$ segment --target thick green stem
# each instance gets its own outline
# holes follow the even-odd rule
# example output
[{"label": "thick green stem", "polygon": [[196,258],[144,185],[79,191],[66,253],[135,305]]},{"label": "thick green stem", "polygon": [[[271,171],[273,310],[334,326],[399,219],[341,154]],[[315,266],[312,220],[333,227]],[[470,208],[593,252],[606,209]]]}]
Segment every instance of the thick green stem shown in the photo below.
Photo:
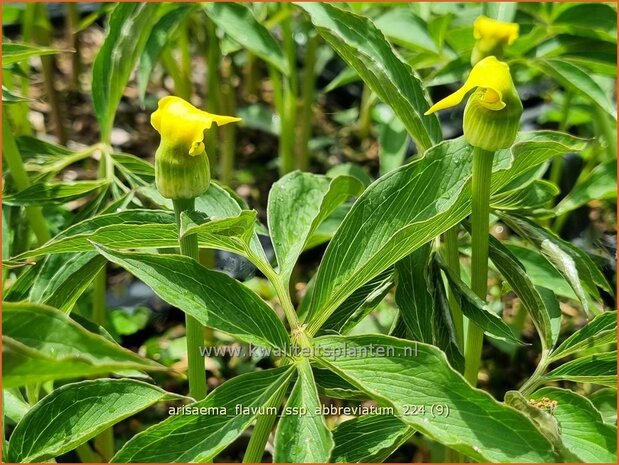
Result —
[{"label": "thick green stem", "polygon": [[[23,161],[11,129],[7,112],[2,111],[2,156],[7,165],[17,189],[21,191],[30,186],[30,181],[24,166]],[[51,237],[44,217],[42,213],[41,207],[27,207],[26,212],[30,226],[36,235],[39,245],[47,242]]]},{"label": "thick green stem", "polygon": [[280,164],[280,176],[286,174],[296,169],[295,156],[297,97],[298,83],[297,79],[296,58],[296,49],[292,27],[291,6],[286,3],[282,3],[281,8],[289,13],[281,23],[283,37],[284,49],[289,66],[289,75],[284,78],[283,88],[283,93],[282,112],[280,112],[281,124],[281,129],[279,150]]},{"label": "thick green stem", "polygon": [[[472,213],[471,217],[472,235],[472,251],[471,278],[472,290],[485,302],[487,295],[488,262],[489,205],[492,168],[494,153],[475,147],[473,153],[472,200]],[[477,384],[477,377],[481,362],[481,356],[483,341],[483,330],[469,320],[465,358],[465,377],[473,387]]]},{"label": "thick green stem", "polygon": [[315,74],[316,56],[319,38],[317,34],[308,39],[302,87],[302,99],[303,105],[300,125],[298,146],[299,150],[298,163],[298,169],[306,171],[309,163],[309,142],[311,135],[312,110],[314,101],[315,94],[316,72]]},{"label": "thick green stem", "polygon": [[[277,416],[277,414],[270,414],[266,415],[259,415],[256,422],[255,426],[246,451],[243,458],[242,463],[261,463],[267,441],[272,430]],[[274,407],[278,408],[282,403],[286,392],[288,383],[285,384],[287,385],[282,387],[269,404],[268,407]]]},{"label": "thick green stem", "polygon": [[[188,367],[189,391],[190,396],[197,400],[205,398],[207,394],[207,390],[204,364],[204,360],[200,352],[200,348],[204,343],[204,333],[203,326],[194,318],[186,313],[186,336]],[[197,235],[193,234],[180,238],[180,228],[181,214],[184,212],[190,212],[194,211],[195,199],[178,199],[173,202],[177,225],[179,229],[179,241],[181,254],[199,261],[199,252]]]},{"label": "thick green stem", "polygon": [[[458,243],[458,232],[459,226],[455,226],[446,232],[444,236],[445,244],[445,259],[448,266],[456,276],[460,277],[460,261]],[[463,315],[457,298],[452,289],[448,287],[448,299],[456,334],[456,336],[459,347],[464,348]]]},{"label": "thick green stem", "polygon": [[95,449],[99,455],[100,455],[104,462],[109,462],[115,454],[113,427],[110,427],[105,430],[95,437],[94,442]]}]

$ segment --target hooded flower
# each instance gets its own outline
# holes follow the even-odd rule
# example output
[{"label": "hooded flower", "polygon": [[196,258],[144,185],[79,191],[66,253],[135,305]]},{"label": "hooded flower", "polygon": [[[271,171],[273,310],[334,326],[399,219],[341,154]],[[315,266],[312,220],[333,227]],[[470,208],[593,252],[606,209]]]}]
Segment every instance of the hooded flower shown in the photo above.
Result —
[{"label": "hooded flower", "polygon": [[491,56],[502,58],[505,47],[512,44],[518,37],[519,29],[519,25],[515,23],[510,23],[498,21],[484,16],[479,16],[474,23],[474,35],[476,42],[472,52],[471,59],[473,66],[486,57]]},{"label": "hooded flower", "polygon": [[467,103],[464,114],[463,129],[465,137],[470,144],[491,151],[510,147],[515,138],[520,126],[519,122],[523,109],[519,96],[512,80],[508,65],[491,56],[484,59],[474,66],[468,78],[463,86],[455,92],[435,104],[427,111],[426,115],[460,104],[464,98],[470,91],[474,90]]},{"label": "hooded flower", "polygon": [[159,101],[158,108],[151,116],[151,123],[161,136],[161,141],[155,156],[155,170],[156,184],[159,191],[164,197],[173,199],[194,198],[205,192],[210,184],[210,172],[208,159],[203,141],[204,137],[204,131],[210,128],[214,122],[219,126],[230,123],[240,121],[240,118],[212,114],[198,109],[181,98],[173,96],[166,96]]}]

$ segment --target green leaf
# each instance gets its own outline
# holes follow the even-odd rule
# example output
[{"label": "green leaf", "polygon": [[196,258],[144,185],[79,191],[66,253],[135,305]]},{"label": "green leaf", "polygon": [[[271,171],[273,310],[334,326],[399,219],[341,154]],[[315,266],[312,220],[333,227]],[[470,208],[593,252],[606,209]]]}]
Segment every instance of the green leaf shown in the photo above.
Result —
[{"label": "green leaf", "polygon": [[322,369],[318,367],[313,367],[314,378],[318,386],[321,395],[338,399],[359,400],[366,401],[368,398],[367,394],[361,391],[351,384],[333,372],[327,369]]},{"label": "green leaf", "polygon": [[15,194],[3,196],[3,203],[8,205],[25,206],[29,206],[33,205],[38,206],[44,205],[63,204],[75,199],[80,198],[109,184],[108,180],[101,180],[97,181],[54,182],[44,183],[37,183]]},{"label": "green leaf", "polygon": [[4,40],[2,44],[2,68],[6,67],[9,65],[23,61],[35,56],[40,56],[56,54],[62,52],[62,50],[51,48],[28,44],[11,42]]},{"label": "green leaf", "polygon": [[498,215],[511,228],[516,231],[519,235],[532,243],[564,277],[571,286],[587,313],[591,312],[585,290],[595,298],[599,298],[598,286],[611,294],[614,293],[604,276],[586,252],[559,237],[554,233],[525,217],[502,213]]},{"label": "green leaf", "polygon": [[561,438],[560,427],[555,417],[550,413],[541,408],[535,406],[518,391],[508,391],[505,395],[505,404],[512,407],[528,416],[552,444],[555,449],[561,456],[564,462],[572,462],[578,460],[565,446]]},{"label": "green leaf", "polygon": [[57,309],[37,304],[4,302],[2,315],[3,331],[3,386],[7,388],[53,380],[105,374],[116,371],[131,369],[149,371],[166,371],[165,367],[141,357],[98,335],[88,331]]},{"label": "green leaf", "polygon": [[559,336],[561,317],[561,312],[554,293],[548,289],[535,287],[528,276],[524,267],[510,251],[497,239],[489,235],[489,258],[512,288],[520,299],[530,316],[539,334],[542,344],[543,350],[548,350],[554,346]]},{"label": "green leaf", "polygon": [[555,215],[560,216],[581,206],[592,200],[610,199],[617,198],[617,160],[611,160],[596,166],[581,182],[579,182],[573,189],[555,208]]},{"label": "green leaf", "polygon": [[28,412],[12,433],[9,445],[9,457],[11,462],[38,462],[45,461],[65,453],[84,443],[99,433],[126,418],[168,397],[168,393],[158,387],[130,379],[99,379],[64,385],[45,397]]},{"label": "green leaf", "polygon": [[550,360],[557,360],[579,351],[588,349],[601,348],[610,344],[616,343],[617,337],[617,311],[612,312],[605,312],[599,315],[589,322],[582,328],[572,334],[555,349],[552,354]]},{"label": "green leaf", "polygon": [[583,383],[590,383],[613,387],[617,385],[617,351],[607,353],[593,354],[570,361],[556,368],[542,378],[546,381],[550,381],[565,380]]},{"label": "green leaf", "polygon": [[433,329],[433,317],[435,312],[440,311],[435,305],[431,282],[429,282],[428,269],[431,252],[431,244],[426,244],[398,262],[395,267],[397,273],[396,277],[397,286],[395,294],[395,300],[401,316],[409,330],[412,340],[432,344],[434,340]]},{"label": "green leaf", "polygon": [[94,61],[92,72],[94,78],[92,82],[92,96],[94,109],[101,128],[101,139],[109,142],[116,112],[125,88],[138,59],[142,53],[157,18],[157,13],[160,5],[156,3],[118,3],[109,16],[107,31],[105,39]]},{"label": "green leaf", "polygon": [[502,318],[492,311],[486,302],[479,298],[453,271],[453,270],[442,262],[441,266],[450,283],[451,287],[458,299],[461,310],[465,317],[472,321],[483,330],[485,334],[495,339],[507,342],[513,342],[517,344],[523,344],[513,333],[509,325],[502,320]]},{"label": "green leaf", "polygon": [[379,141],[379,150],[380,174],[383,175],[399,167],[403,164],[409,144],[409,138],[405,128],[401,121],[395,116],[390,122],[380,125],[378,143]]},{"label": "green leaf", "polygon": [[333,433],[335,446],[331,456],[331,463],[380,463],[384,461],[397,449],[413,435],[414,430],[396,417],[387,415],[373,415],[362,416],[345,421],[337,426]]},{"label": "green leaf", "polygon": [[322,403],[320,401],[309,361],[305,358],[296,364],[298,377],[282,413],[275,436],[274,453],[274,462],[281,463],[328,463],[333,445],[333,439],[330,431],[325,424],[325,420],[321,412]]},{"label": "green leaf", "polygon": [[538,208],[542,208],[555,198],[559,194],[560,190],[556,185],[546,181],[540,180],[535,180],[530,184],[518,189],[501,193],[492,197],[491,202],[491,208],[498,210],[510,211],[511,210],[533,210]]},{"label": "green leaf", "polygon": [[79,297],[88,287],[100,270],[104,267],[106,260],[95,252],[76,254],[60,254],[47,256],[33,283],[29,298],[30,302],[45,304],[65,312],[69,312]]},{"label": "green leaf", "polygon": [[155,179],[155,170],[153,165],[145,160],[130,154],[120,153],[112,153],[112,159],[119,170],[127,178],[136,177],[147,183],[152,183]]},{"label": "green leaf", "polygon": [[270,33],[255,17],[250,9],[245,5],[239,3],[227,2],[223,3],[215,2],[213,3],[204,3],[203,8],[208,17],[244,48],[272,65],[286,75],[290,72],[288,63],[279,44]]},{"label": "green leaf", "polygon": [[505,244],[507,248],[525,268],[527,276],[536,287],[540,286],[553,290],[557,295],[566,297],[570,299],[577,300],[575,293],[563,276],[559,273],[547,259],[537,251],[532,249],[523,247],[519,245],[507,243]]},{"label": "green leaf", "polygon": [[[166,225],[175,224],[174,214],[170,212],[153,210],[142,210],[136,209],[100,215],[87,219],[67,228],[41,247],[24,253],[16,257],[17,259],[30,258],[53,253],[76,251],[93,250],[92,245],[87,242],[91,238],[96,231],[119,231],[121,226],[125,226],[127,232],[132,226],[148,225],[165,229]],[[124,236],[115,233],[116,238],[120,240]],[[117,227],[108,229],[108,227]]]},{"label": "green leaf", "polygon": [[416,143],[419,152],[424,152],[441,139],[441,129],[436,115],[424,116],[425,111],[431,106],[429,97],[419,78],[411,67],[399,58],[380,30],[368,19],[343,10],[327,3],[299,3],[298,5],[306,11],[320,34],[348,64],[359,74],[366,84],[381,100],[392,108]]},{"label": "green leaf", "polygon": [[10,389],[2,389],[3,413],[6,421],[10,423],[11,422],[15,424],[19,423],[23,417],[31,407],[23,398],[22,394],[18,388],[14,388]]},{"label": "green leaf", "polygon": [[613,104],[607,94],[587,72],[573,63],[567,62],[560,58],[547,58],[532,61],[533,65],[538,67],[545,73],[557,80],[564,87],[571,90],[576,93],[582,95],[591,101],[601,109],[606,112],[614,118],[616,118],[616,111]]},{"label": "green leaf", "polygon": [[175,306],[197,319],[202,324],[232,335],[243,341],[263,347],[286,347],[289,343],[289,337],[282,323],[274,311],[252,291],[224,273],[209,270],[194,260],[183,256],[130,253],[123,253],[96,245],[97,250],[110,261],[124,268],[153,289],[155,293],[171,305]]},{"label": "green leaf", "polygon": [[211,217],[199,212],[194,212],[190,214],[184,213],[181,216],[181,225],[180,232],[182,238],[192,234],[197,234],[200,243],[220,244],[218,248],[226,250],[238,251],[243,255],[248,248],[254,233],[254,228],[256,224],[256,211],[243,211],[237,216],[226,218],[217,218]]},{"label": "green leaf", "polygon": [[[359,287],[425,243],[462,221],[470,213],[472,163],[471,148],[463,138],[442,142],[428,150],[424,156],[382,177],[365,190],[355,203],[331,241],[320,265],[308,310],[309,331],[313,334],[338,306]],[[516,178],[553,157],[581,146],[581,141],[561,134],[543,131],[522,134],[511,150],[499,151],[495,159],[492,182],[494,191],[498,191]]]},{"label": "green leaf", "polygon": [[258,414],[267,414],[261,408],[268,404],[286,388],[295,369],[289,366],[244,374],[227,381],[212,392],[203,400],[186,406],[188,413],[171,414],[169,418],[149,428],[135,436],[127,442],[111,461],[115,463],[182,462],[209,462],[237,438],[252,422]]},{"label": "green leaf", "polygon": [[614,388],[603,388],[593,393],[589,398],[596,408],[601,414],[605,422],[614,425],[617,423],[617,390]]},{"label": "green leaf", "polygon": [[440,51],[428,31],[428,26],[424,20],[419,17],[410,9],[398,8],[391,8],[374,20],[376,27],[384,33],[392,43],[415,50],[430,52],[436,54]]},{"label": "green leaf", "polygon": [[518,8],[518,2],[488,2],[483,4],[483,14],[488,17],[501,21],[506,22],[513,22]]},{"label": "green leaf", "polygon": [[31,102],[33,99],[23,97],[19,95],[13,93],[3,85],[2,88],[2,104],[8,104],[26,102]]},{"label": "green leaf", "polygon": [[347,334],[381,302],[394,284],[393,268],[385,271],[366,283],[347,298],[333,313],[321,328],[318,334],[322,335],[333,334]]},{"label": "green leaf", "polygon": [[332,370],[354,385],[363,390],[382,405],[392,407],[395,416],[430,438],[477,461],[500,462],[554,462],[556,458],[548,441],[526,416],[494,400],[488,393],[472,388],[459,373],[450,368],[443,352],[430,345],[402,340],[386,336],[359,336],[355,337],[323,337],[314,340],[316,354],[345,349],[341,356],[317,359],[320,364]]},{"label": "green leaf", "polygon": [[615,426],[604,423],[601,415],[589,400],[571,391],[558,388],[547,387],[537,391],[531,396],[535,399],[547,398],[558,403],[553,413],[560,426],[562,440],[567,449],[585,463],[617,463],[617,430]]},{"label": "green leaf", "polygon": [[278,272],[287,282],[299,256],[313,233],[322,221],[326,219],[341,204],[351,197],[360,194],[364,188],[356,178],[348,176],[339,176],[332,179],[325,176],[296,171],[283,177],[272,186],[269,193],[268,208],[268,224],[275,252],[279,266]]},{"label": "green leaf", "polygon": [[139,99],[143,102],[150,76],[169,40],[174,34],[178,27],[193,9],[193,5],[174,5],[174,8],[159,19],[153,26],[147,41],[140,56],[137,74]]}]

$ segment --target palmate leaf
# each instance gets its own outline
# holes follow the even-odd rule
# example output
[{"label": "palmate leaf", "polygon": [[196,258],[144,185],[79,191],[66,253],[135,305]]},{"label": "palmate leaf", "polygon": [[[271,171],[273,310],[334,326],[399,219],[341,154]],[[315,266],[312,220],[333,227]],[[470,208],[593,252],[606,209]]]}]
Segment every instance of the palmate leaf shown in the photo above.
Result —
[{"label": "palmate leaf", "polygon": [[543,388],[535,392],[531,397],[537,400],[544,398],[556,401],[557,405],[552,414],[557,420],[560,426],[562,441],[566,448],[584,463],[617,463],[617,428],[613,425],[605,424],[601,415],[589,400],[571,391],[552,387],[554,388]]},{"label": "palmate leaf", "polygon": [[138,59],[142,52],[155,22],[160,4],[156,3],[146,3],[133,2],[129,3],[118,3],[109,16],[107,31],[105,39],[94,61],[93,66],[92,96],[94,109],[101,128],[101,137],[103,141],[108,141],[111,135],[115,114],[125,88]]},{"label": "palmate leaf", "polygon": [[322,404],[319,397],[309,361],[305,359],[296,364],[298,377],[286,404],[275,435],[274,463],[323,463],[328,462],[333,448],[333,440],[331,432],[325,424],[325,420],[320,410]]},{"label": "palmate leaf", "polygon": [[[340,304],[359,287],[428,241],[462,221],[470,212],[472,161],[471,148],[462,138],[441,143],[428,150],[425,156],[385,175],[368,187],[355,203],[331,241],[320,266],[308,308],[308,328],[313,335]],[[499,151],[495,158],[492,188],[497,192],[516,178],[553,157],[582,146],[582,142],[569,136],[551,132],[521,133],[516,144],[509,150]]]},{"label": "palmate leaf", "polygon": [[307,12],[320,35],[325,39],[342,58],[351,67],[359,74],[366,84],[385,103],[389,105],[400,119],[417,145],[419,152],[423,152],[441,139],[441,129],[436,115],[424,116],[425,111],[431,106],[430,99],[419,78],[410,66],[397,56],[393,49],[382,33],[370,20],[326,3],[299,3],[298,5]]},{"label": "palmate leaf", "polygon": [[[203,400],[189,405],[188,408],[198,409],[194,413],[174,415],[140,433],[127,442],[111,461],[116,463],[129,462],[145,463],[150,462],[206,462],[210,461],[245,430],[259,414],[266,414],[259,410],[268,404],[285,390],[295,370],[291,366],[253,372],[238,376],[218,387]],[[200,413],[201,408],[205,409]]]},{"label": "palmate leaf", "polygon": [[335,446],[331,456],[331,463],[380,463],[387,459],[392,453],[414,434],[414,429],[396,417],[387,415],[364,415],[341,423],[333,432]]},{"label": "palmate leaf", "polygon": [[125,349],[101,336],[88,331],[59,310],[46,306],[28,303],[12,303],[4,302],[2,315],[3,331],[3,387],[14,387],[51,380],[106,374],[118,371],[132,369],[146,371],[166,371],[165,367]]},{"label": "palmate leaf", "polygon": [[99,379],[68,384],[54,390],[28,411],[13,432],[10,439],[8,457],[11,462],[41,462],[68,452],[114,424],[162,400],[177,397],[155,386],[131,379]]},{"label": "palmate leaf", "polygon": [[363,189],[362,183],[352,176],[338,176],[333,179],[320,175],[296,171],[285,176],[273,184],[269,193],[268,208],[268,220],[270,232],[279,267],[278,272],[287,282],[300,254],[304,249],[306,243],[322,221],[326,219],[339,205],[351,197],[360,194]]},{"label": "palmate leaf", "polygon": [[153,289],[162,299],[197,319],[201,324],[230,334],[245,342],[264,347],[283,348],[289,344],[289,336],[275,312],[251,290],[224,273],[209,270],[190,258],[177,255],[161,255],[119,252],[96,245],[97,250],[110,261],[124,268]]},{"label": "palmate leaf", "polygon": [[[322,337],[314,340],[316,362],[338,374],[382,404],[393,407],[394,415],[407,424],[431,438],[478,461],[499,462],[554,462],[557,458],[553,452],[551,444],[525,415],[496,401],[487,393],[471,387],[460,374],[450,368],[443,352],[430,345],[402,340],[386,336],[370,335],[351,337]],[[340,350],[338,357],[330,356]]]}]

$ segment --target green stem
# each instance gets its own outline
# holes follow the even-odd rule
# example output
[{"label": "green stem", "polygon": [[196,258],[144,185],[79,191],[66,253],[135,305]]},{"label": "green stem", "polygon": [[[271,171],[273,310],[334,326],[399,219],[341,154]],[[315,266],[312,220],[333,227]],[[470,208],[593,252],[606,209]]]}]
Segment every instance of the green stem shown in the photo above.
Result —
[{"label": "green stem", "polygon": [[[186,313],[186,337],[188,366],[189,392],[190,396],[199,401],[205,398],[207,394],[207,390],[204,364],[204,360],[200,353],[200,348],[204,343],[204,333],[203,326],[194,318]],[[190,212],[194,211],[195,199],[176,199],[173,203],[179,235],[180,251],[182,255],[192,258],[197,261],[199,257],[198,239],[196,233],[180,238],[180,228],[181,214],[184,212]]]},{"label": "green stem", "polygon": [[[445,244],[445,260],[449,268],[453,271],[456,276],[460,277],[460,261],[458,243],[458,226],[455,226],[446,232],[444,236]],[[450,286],[448,289],[448,299],[456,334],[456,336],[459,347],[464,348],[463,315],[457,298]]]},{"label": "green stem", "polygon": [[[66,131],[63,124],[63,113],[61,109],[58,94],[55,88],[54,67],[54,60],[53,56],[41,56],[42,72],[44,80],[44,85],[50,106],[51,118],[54,124],[54,131],[60,145],[66,145],[67,141]],[[41,2],[36,8],[39,24],[34,27],[33,32],[33,36],[37,44],[47,46],[52,42],[49,22],[45,5]]]},{"label": "green stem", "polygon": [[[473,155],[472,198],[472,213],[471,217],[472,235],[472,250],[471,279],[472,289],[482,300],[486,302],[487,294],[488,263],[489,206],[492,168],[494,153],[474,146]],[[465,377],[473,387],[477,384],[477,377],[481,362],[481,355],[483,343],[483,330],[471,321],[469,320],[465,358]]]},{"label": "green stem", "polygon": [[73,89],[79,91],[79,78],[81,70],[80,49],[80,44],[77,30],[79,25],[79,17],[78,4],[74,2],[66,2],[67,14],[66,18],[67,20],[67,31],[66,29],[68,43],[72,45],[73,51],[71,54],[71,78]]},{"label": "green stem", "polygon": [[[290,296],[289,288],[287,285],[275,271],[269,266],[260,266],[260,270],[273,285],[285,315],[290,327],[294,331],[301,326],[300,324]],[[259,264],[263,261],[256,259],[251,259],[252,263]]]},{"label": "green stem", "polygon": [[[235,154],[236,144],[236,125],[232,124],[222,128],[223,138],[220,159],[220,171],[219,180],[226,185],[230,185],[234,175]],[[233,85],[233,72],[231,58],[225,58],[222,62],[222,74],[223,82],[220,89],[222,114],[233,115],[236,111],[236,102],[235,91]]]},{"label": "green stem", "polygon": [[[9,118],[7,112],[2,111],[2,155],[7,165],[18,192],[30,187],[30,180],[25,169],[21,155],[10,127]],[[26,207],[26,212],[30,226],[34,232],[40,245],[46,242],[51,238],[41,207]]]},{"label": "green stem", "polygon": [[543,383],[543,375],[547,369],[550,362],[549,357],[549,352],[545,350],[542,354],[541,359],[533,374],[531,376],[523,385],[519,390],[524,397],[528,396],[534,392],[539,385]]},{"label": "green stem", "polygon": [[75,451],[77,455],[82,463],[102,463],[103,459],[95,452],[94,452],[87,442],[76,447]]},{"label": "green stem", "polygon": [[[297,104],[297,91],[298,87],[296,63],[296,48],[292,28],[292,15],[288,14],[281,24],[283,37],[284,49],[289,66],[289,75],[284,78],[283,89],[283,98],[282,113],[280,113],[281,123],[281,130],[279,150],[280,164],[280,175],[286,174],[292,171],[296,168],[295,157],[295,139]],[[291,14],[291,8],[290,4],[282,3],[281,8]]]},{"label": "green stem", "polygon": [[[272,430],[277,416],[277,414],[270,414],[266,415],[259,415],[253,431],[246,451],[243,458],[242,463],[261,463],[267,441]],[[268,407],[279,407],[282,403],[289,383],[285,383],[287,385],[282,387],[269,404]]]},{"label": "green stem", "polygon": [[369,136],[370,132],[371,120],[371,114],[372,92],[370,88],[364,84],[360,106],[359,115],[359,123],[358,134],[361,139],[365,139]]},{"label": "green stem", "polygon": [[[212,21],[208,21],[207,26],[206,50],[207,72],[207,93],[206,98],[207,110],[212,113],[219,114],[219,106],[220,108],[219,95],[220,84],[219,75],[220,49],[216,33],[216,26]],[[215,166],[217,142],[217,131],[206,131],[205,145],[209,160],[211,172],[215,172]]]},{"label": "green stem", "polygon": [[94,446],[96,451],[100,455],[104,462],[109,462],[115,454],[114,441],[113,431],[113,427],[109,427],[94,438]]},{"label": "green stem", "polygon": [[316,56],[319,40],[317,33],[308,39],[307,50],[303,77],[302,96],[303,105],[300,126],[298,147],[299,151],[298,162],[298,168],[306,171],[309,163],[309,140],[311,136],[311,125],[313,102],[314,104],[316,76],[315,70],[316,60]]}]

